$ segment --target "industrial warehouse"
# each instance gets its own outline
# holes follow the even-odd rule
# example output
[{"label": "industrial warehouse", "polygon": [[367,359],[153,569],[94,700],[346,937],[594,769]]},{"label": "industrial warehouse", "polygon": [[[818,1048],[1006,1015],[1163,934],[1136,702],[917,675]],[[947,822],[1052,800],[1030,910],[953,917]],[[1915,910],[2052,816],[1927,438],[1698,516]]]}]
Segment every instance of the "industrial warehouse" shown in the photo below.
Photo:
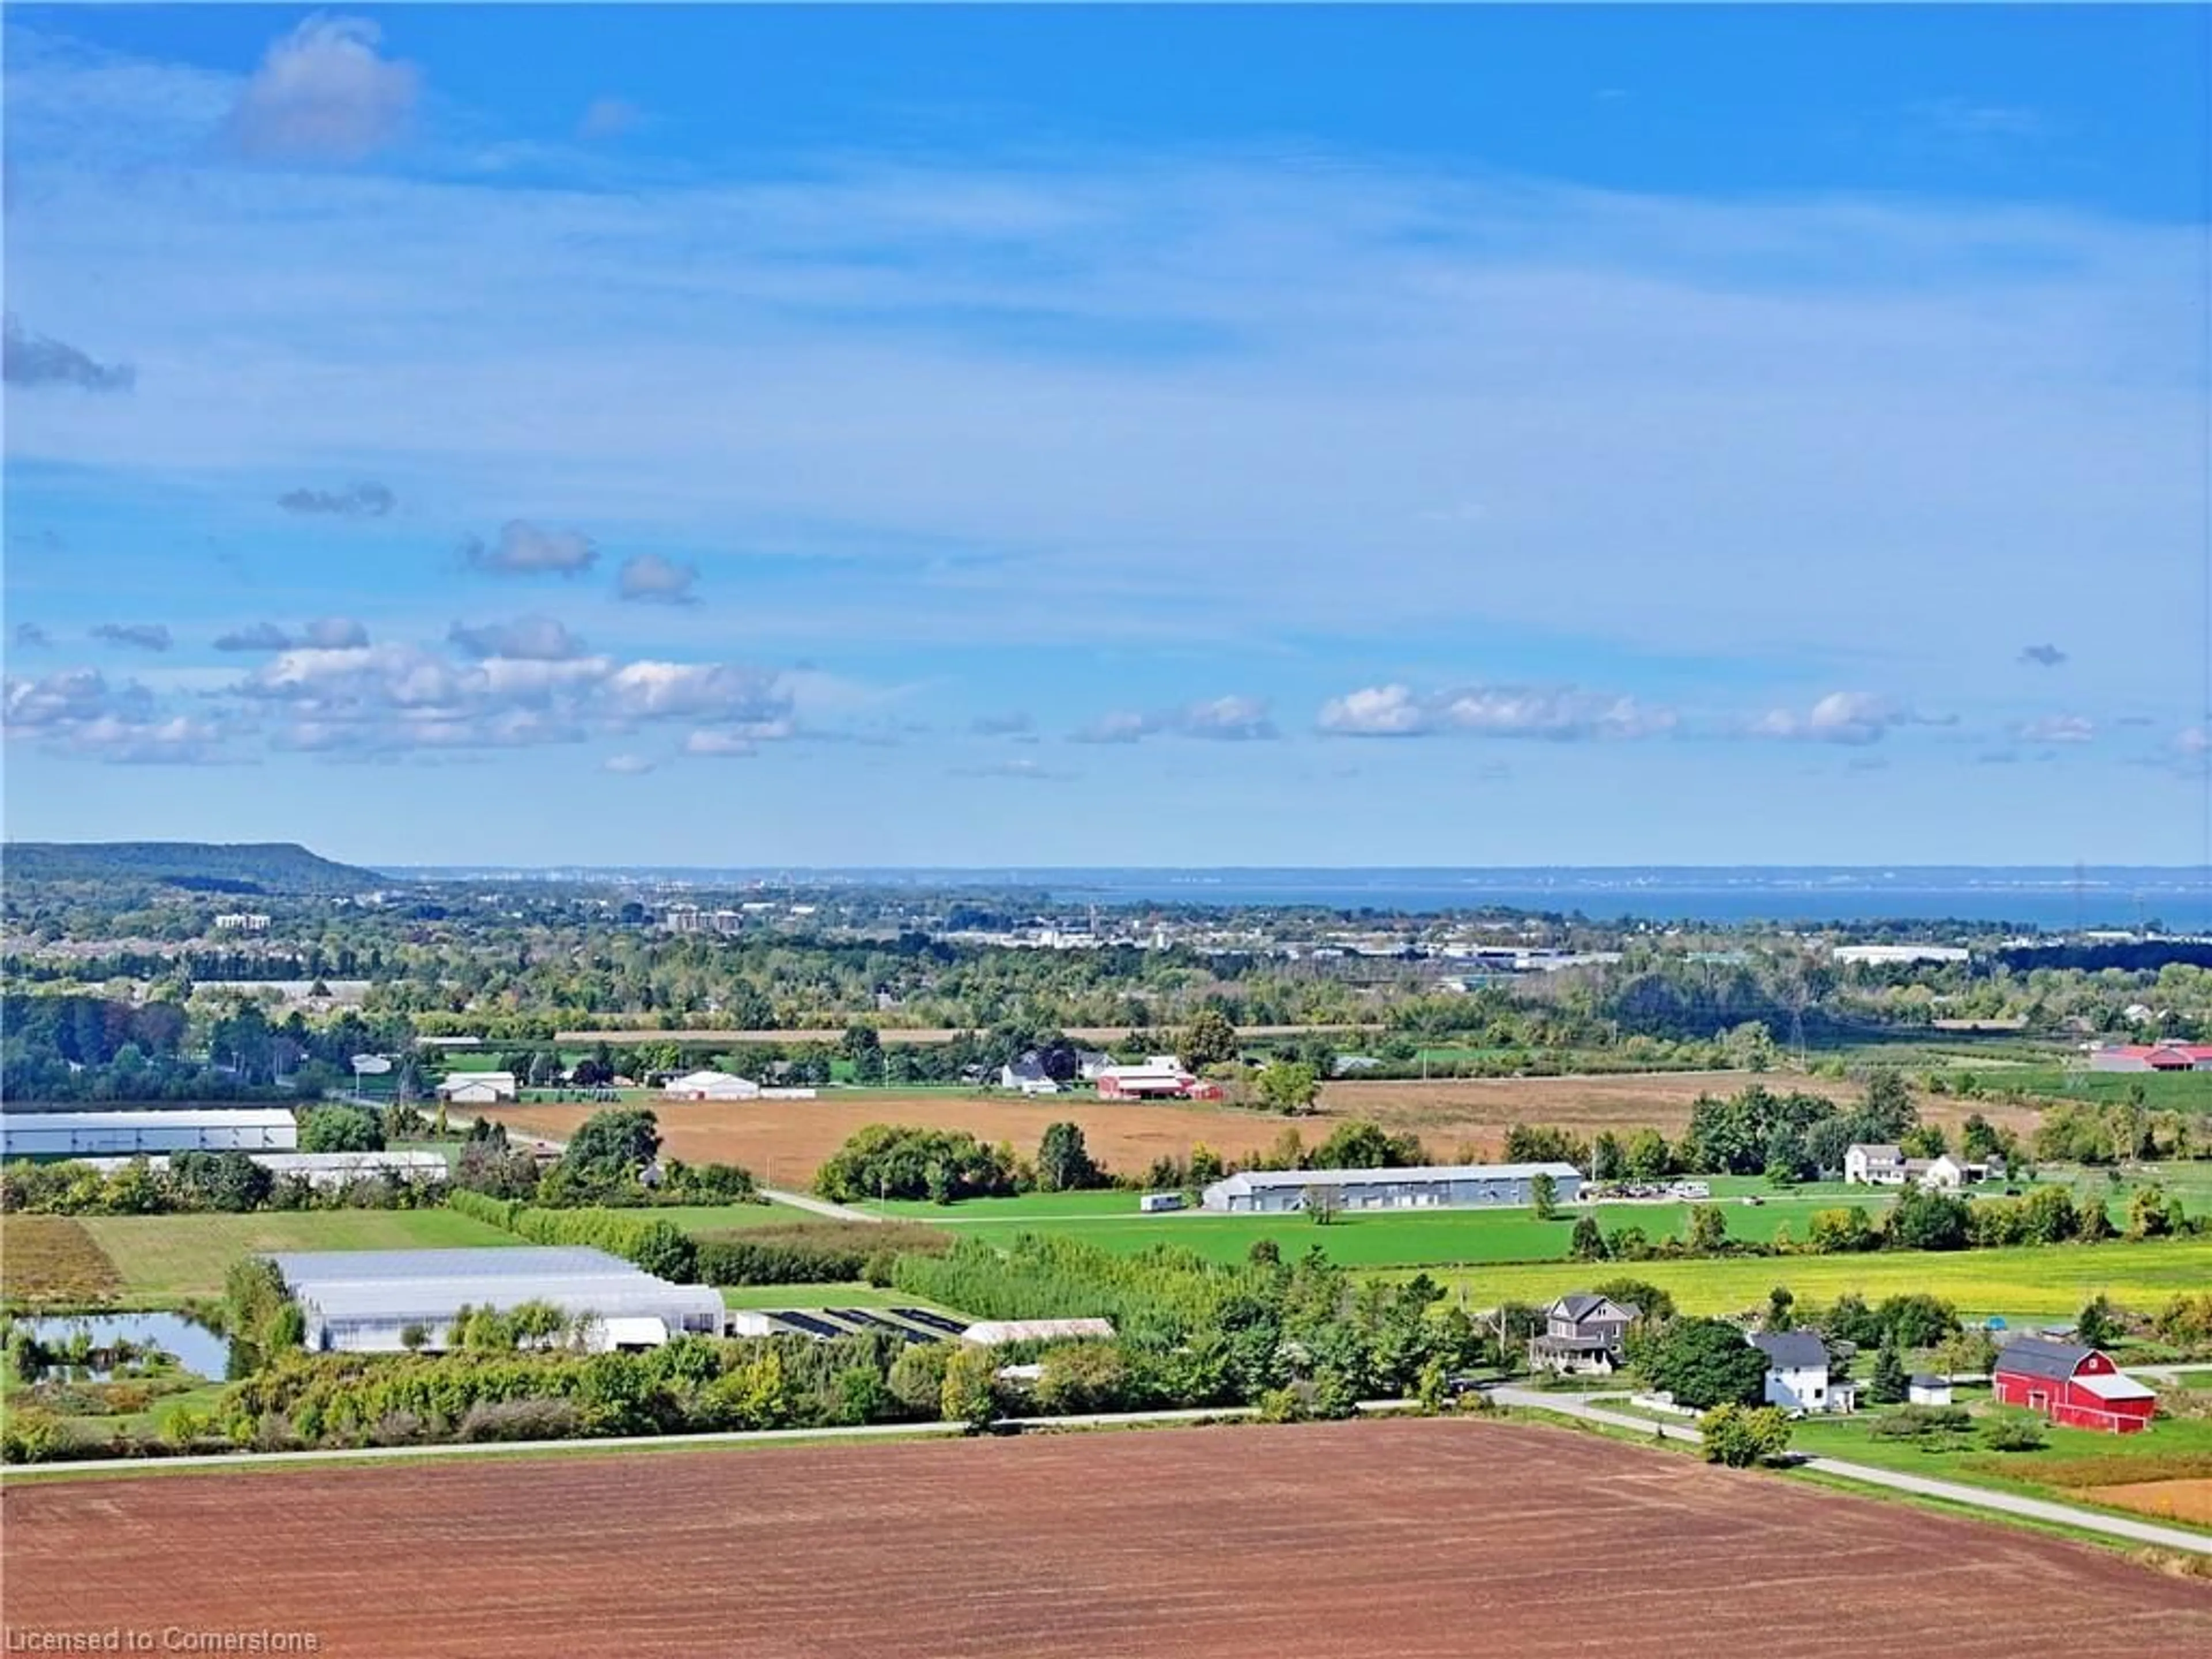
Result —
[{"label": "industrial warehouse", "polygon": [[397,1352],[407,1348],[410,1334],[425,1350],[447,1347],[450,1327],[463,1308],[506,1312],[525,1304],[548,1304],[572,1320],[591,1317],[586,1343],[597,1348],[658,1346],[679,1334],[720,1334],[724,1303],[715,1289],[663,1280],[610,1254],[585,1247],[497,1247],[472,1249],[277,1254],[270,1256],[305,1317],[304,1346],[312,1351]]},{"label": "industrial warehouse", "polygon": [[69,1158],[194,1151],[294,1152],[297,1146],[297,1124],[292,1110],[282,1107],[0,1113],[0,1158]]},{"label": "industrial warehouse", "polygon": [[1552,1180],[1556,1201],[1571,1204],[1578,1200],[1584,1176],[1565,1162],[1529,1164],[1425,1166],[1397,1168],[1240,1172],[1208,1185],[1201,1194],[1204,1210],[1233,1213],[1297,1212],[1309,1207],[1309,1194],[1319,1191],[1333,1194],[1339,1207],[1347,1211],[1393,1208],[1526,1206],[1534,1201],[1534,1184],[1540,1176]]}]

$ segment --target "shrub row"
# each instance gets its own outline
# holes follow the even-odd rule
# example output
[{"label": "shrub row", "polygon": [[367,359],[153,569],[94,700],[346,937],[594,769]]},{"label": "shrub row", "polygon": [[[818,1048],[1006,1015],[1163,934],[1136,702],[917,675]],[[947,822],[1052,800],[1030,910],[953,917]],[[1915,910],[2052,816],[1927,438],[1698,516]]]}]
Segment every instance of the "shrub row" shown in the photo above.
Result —
[{"label": "shrub row", "polygon": [[649,1212],[620,1212],[600,1209],[550,1210],[475,1193],[456,1191],[447,1194],[448,1207],[539,1244],[592,1246],[619,1256],[661,1278],[681,1283],[696,1282],[697,1249],[692,1239],[669,1220],[651,1218]]},{"label": "shrub row", "polygon": [[849,1281],[866,1278],[887,1284],[893,1281],[893,1257],[900,1254],[939,1255],[952,1249],[953,1238],[942,1230],[923,1226],[825,1221],[702,1235],[696,1242],[696,1274],[699,1282],[714,1285],[803,1284]]}]

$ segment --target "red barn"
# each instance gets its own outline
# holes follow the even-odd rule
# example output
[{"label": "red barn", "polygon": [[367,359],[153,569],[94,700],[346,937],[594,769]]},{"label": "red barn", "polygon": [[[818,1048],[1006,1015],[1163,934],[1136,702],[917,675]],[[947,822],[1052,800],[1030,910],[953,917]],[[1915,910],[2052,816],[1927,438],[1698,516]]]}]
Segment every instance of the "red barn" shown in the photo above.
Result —
[{"label": "red barn", "polygon": [[2023,1336],[2007,1344],[1998,1354],[1992,1376],[1995,1397],[2001,1403],[2033,1409],[2061,1425],[2124,1433],[2147,1428],[2155,1405],[2154,1392],[2119,1371],[2108,1356],[2091,1347]]}]

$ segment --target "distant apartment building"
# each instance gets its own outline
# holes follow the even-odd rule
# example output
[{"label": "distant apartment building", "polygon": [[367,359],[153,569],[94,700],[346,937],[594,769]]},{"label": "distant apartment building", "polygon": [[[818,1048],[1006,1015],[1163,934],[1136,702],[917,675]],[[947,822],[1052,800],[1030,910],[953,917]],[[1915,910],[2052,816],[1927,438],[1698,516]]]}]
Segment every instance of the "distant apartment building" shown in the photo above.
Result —
[{"label": "distant apartment building", "polygon": [[214,926],[217,930],[256,933],[266,932],[272,918],[267,914],[236,912],[220,914],[214,917]]}]

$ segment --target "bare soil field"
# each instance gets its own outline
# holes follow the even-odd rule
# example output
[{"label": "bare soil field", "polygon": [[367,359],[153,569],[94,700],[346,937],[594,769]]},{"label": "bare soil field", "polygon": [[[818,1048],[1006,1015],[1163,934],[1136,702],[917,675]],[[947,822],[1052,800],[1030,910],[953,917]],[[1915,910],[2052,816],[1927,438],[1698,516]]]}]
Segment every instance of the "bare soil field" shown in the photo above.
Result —
[{"label": "bare soil field", "polygon": [[[1022,1156],[1032,1156],[1047,1124],[1065,1120],[1081,1124],[1091,1155],[1112,1170],[1137,1174],[1163,1153],[1185,1158],[1200,1143],[1231,1159],[1259,1153],[1293,1123],[1310,1147],[1340,1121],[1370,1118],[1393,1131],[1415,1130],[1438,1158],[1495,1157],[1514,1122],[1559,1125],[1583,1136],[1651,1127],[1676,1136],[1687,1124],[1692,1103],[1700,1093],[1729,1094],[1759,1079],[1741,1072],[1524,1079],[1328,1083],[1323,1089],[1317,1115],[1295,1120],[1231,1107],[1103,1102],[1085,1092],[1048,1097],[829,1092],[814,1100],[720,1103],[650,1102],[673,1154],[688,1161],[732,1160],[777,1185],[798,1186],[856,1129],[875,1122],[966,1130],[989,1142],[1010,1141]],[[488,1109],[507,1124],[564,1140],[593,1108],[526,1103]],[[1923,1097],[1923,1117],[1953,1127],[1978,1108],[1993,1122],[2032,1132],[2036,1115],[2029,1109]],[[1774,1089],[1800,1088],[1843,1099],[1856,1097],[1856,1085],[1771,1074],[1762,1080]]]},{"label": "bare soil field", "polygon": [[[1042,1100],[988,1097],[827,1094],[815,1100],[729,1102],[647,1102],[656,1114],[668,1152],[688,1162],[726,1161],[739,1164],[771,1185],[804,1188],[816,1169],[860,1127],[878,1123],[964,1130],[989,1143],[1008,1141],[1023,1158],[1034,1157],[1046,1126],[1063,1120],[1081,1123],[1091,1155],[1110,1169],[1139,1174],[1163,1153],[1185,1157],[1200,1142],[1226,1157],[1249,1157],[1277,1139],[1287,1119],[1220,1107],[1110,1103],[1080,1095]],[[514,1127],[565,1140],[596,1108],[524,1103],[483,1109]]]},{"label": "bare soil field", "polygon": [[[1561,1127],[1587,1137],[1606,1129],[1620,1133],[1650,1126],[1674,1137],[1687,1126],[1692,1103],[1702,1093],[1727,1096],[1758,1082],[1778,1092],[1796,1091],[1843,1102],[1857,1100],[1863,1086],[1850,1082],[1784,1073],[1698,1072],[1486,1079],[1462,1079],[1425,1081],[1334,1081],[1323,1086],[1321,1104],[1330,1116],[1372,1118],[1391,1129],[1413,1129],[1444,1156],[1463,1144],[1492,1154],[1499,1149],[1504,1130],[1516,1122]],[[1954,1128],[1977,1110],[1994,1124],[2031,1133],[2039,1117],[2033,1109],[1921,1094],[1916,1098],[1923,1120]]]},{"label": "bare soil field", "polygon": [[313,1632],[323,1654],[438,1656],[1010,1656],[1049,1659],[1117,1654],[1449,1659],[1492,1648],[1525,1658],[1674,1659],[1685,1651],[1791,1659],[1852,1654],[2007,1659],[2047,1646],[2060,1609],[2069,1659],[2127,1659],[2203,1651],[2212,1640],[2212,1589],[2083,1546],[1694,1463],[1678,1455],[1525,1425],[1415,1420],[725,1452],[678,1453],[39,1484],[0,1492],[9,1651],[28,1633],[86,1630]]},{"label": "bare soil field", "polygon": [[2212,1479],[2177,1479],[2083,1488],[2081,1495],[2101,1504],[2130,1510],[2154,1517],[2175,1520],[2203,1526],[2212,1526]]}]

